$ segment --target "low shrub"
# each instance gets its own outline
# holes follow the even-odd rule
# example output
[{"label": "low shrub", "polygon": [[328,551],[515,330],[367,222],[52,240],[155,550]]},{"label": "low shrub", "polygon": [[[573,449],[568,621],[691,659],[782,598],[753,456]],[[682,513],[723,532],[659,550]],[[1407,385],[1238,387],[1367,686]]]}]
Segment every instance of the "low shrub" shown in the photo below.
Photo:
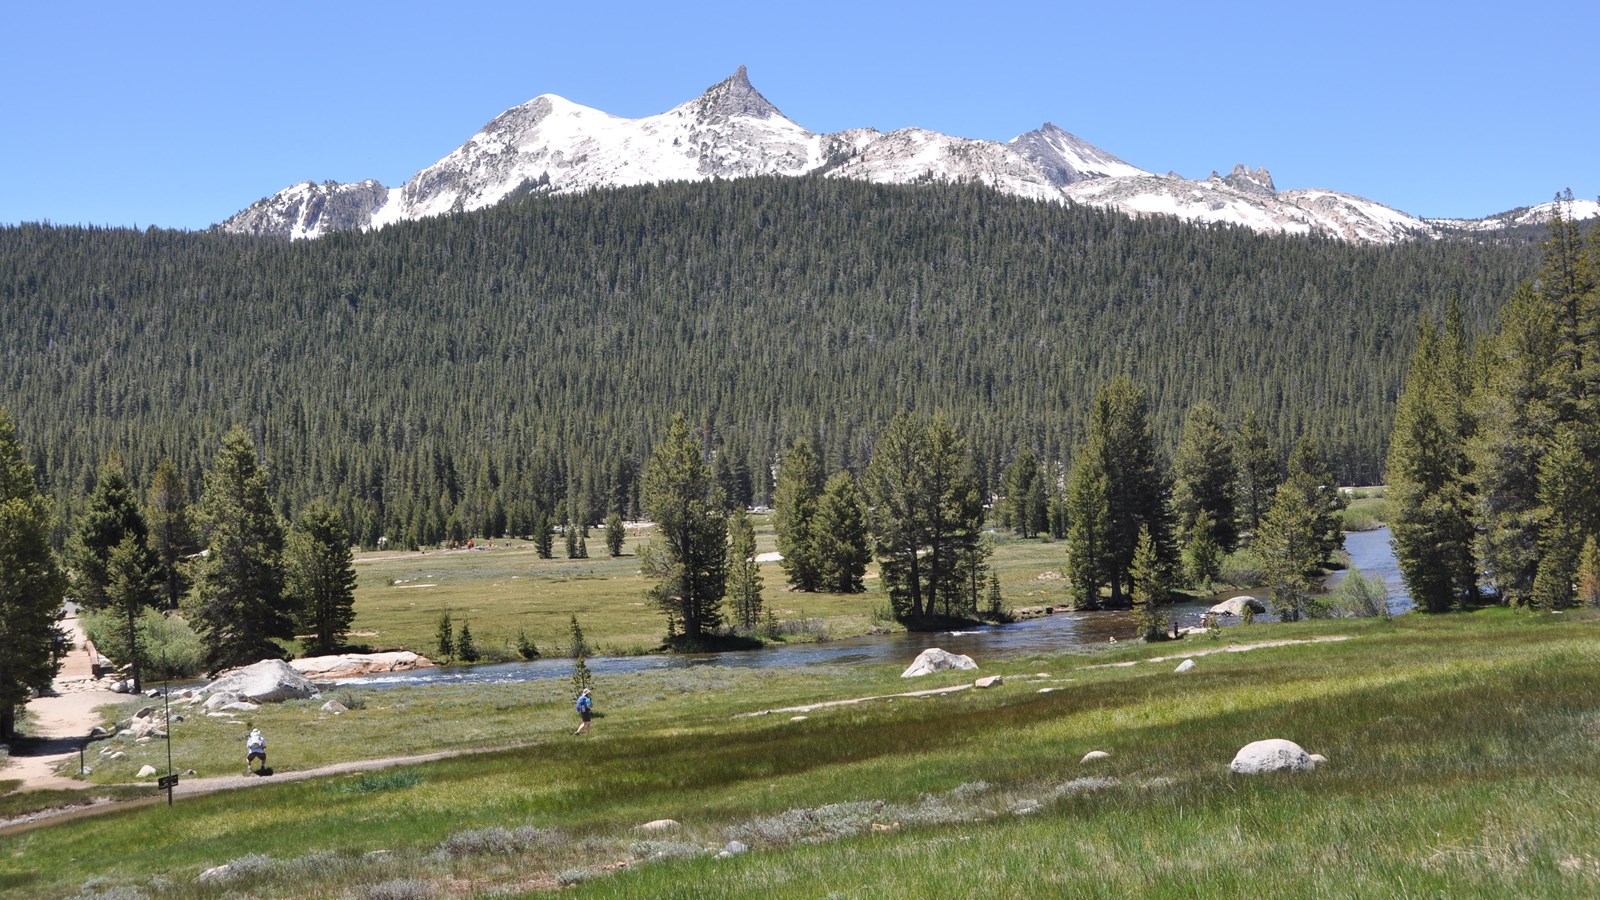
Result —
[{"label": "low shrub", "polygon": [[565,844],[567,840],[563,833],[555,829],[523,826],[515,829],[495,828],[471,830],[452,834],[438,845],[437,850],[452,857],[492,854],[508,854],[538,848],[556,847]]},{"label": "low shrub", "polygon": [[430,900],[437,895],[432,883],[419,879],[398,879],[368,886],[364,894],[365,900]]},{"label": "low shrub", "polygon": [[[136,621],[135,629],[141,673],[145,681],[154,681],[166,677],[183,678],[201,674],[204,670],[204,649],[200,639],[179,614],[146,609]],[[80,623],[86,635],[100,653],[120,665],[126,665],[130,659],[125,621],[112,611],[102,610],[81,613]]]}]

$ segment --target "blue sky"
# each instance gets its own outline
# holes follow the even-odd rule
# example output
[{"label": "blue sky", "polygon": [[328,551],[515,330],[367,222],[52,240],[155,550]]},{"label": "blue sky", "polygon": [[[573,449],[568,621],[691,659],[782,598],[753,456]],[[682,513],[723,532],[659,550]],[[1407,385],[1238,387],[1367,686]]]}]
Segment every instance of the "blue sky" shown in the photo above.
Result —
[{"label": "blue sky", "polygon": [[203,228],[298,180],[376,178],[392,187],[446,154],[502,110],[547,92],[627,118],[661,113],[747,65],[753,84],[792,119],[812,131],[918,126],[966,137],[1005,140],[1049,121],[1143,169],[1200,177],[1240,162],[1269,169],[1280,189],[1322,187],[1363,195],[1416,215],[1475,217],[1544,201],[1569,186],[1581,198],[1600,197],[1600,65],[1594,63],[1600,4],[1589,2],[1202,3],[951,2],[669,3],[405,2],[144,3],[17,0],[0,33],[0,221]]}]

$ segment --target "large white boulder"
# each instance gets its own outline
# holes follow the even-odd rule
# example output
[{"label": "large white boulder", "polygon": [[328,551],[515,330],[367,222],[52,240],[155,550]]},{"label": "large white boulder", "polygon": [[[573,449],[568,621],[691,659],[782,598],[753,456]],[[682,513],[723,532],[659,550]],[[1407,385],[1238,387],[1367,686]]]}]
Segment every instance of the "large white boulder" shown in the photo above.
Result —
[{"label": "large white boulder", "polygon": [[205,693],[231,692],[236,698],[261,703],[313,698],[320,695],[314,684],[282,660],[265,660],[260,662],[224,673],[201,690]]},{"label": "large white boulder", "polygon": [[979,666],[969,656],[952,654],[939,648],[929,648],[918,655],[912,663],[902,674],[902,678],[919,677],[937,672],[955,669],[974,670]]},{"label": "large white boulder", "polygon": [[1247,595],[1234,597],[1210,607],[1208,613],[1220,615],[1243,616],[1246,607],[1254,613],[1266,613],[1266,608],[1260,600]]},{"label": "large white boulder", "polygon": [[377,653],[359,654],[347,654],[296,659],[289,663],[292,668],[309,679],[326,680],[435,667],[434,661],[411,651],[390,651]]},{"label": "large white boulder", "polygon": [[1230,770],[1237,774],[1256,774],[1281,771],[1305,772],[1315,770],[1316,763],[1304,749],[1294,742],[1282,739],[1269,739],[1250,743],[1239,750],[1230,765]]}]

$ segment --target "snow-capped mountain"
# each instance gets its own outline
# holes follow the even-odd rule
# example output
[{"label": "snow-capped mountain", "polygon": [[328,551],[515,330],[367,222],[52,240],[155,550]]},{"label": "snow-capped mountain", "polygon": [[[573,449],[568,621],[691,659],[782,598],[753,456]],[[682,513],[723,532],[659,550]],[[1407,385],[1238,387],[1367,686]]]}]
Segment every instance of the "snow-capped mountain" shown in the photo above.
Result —
[{"label": "snow-capped mountain", "polygon": [[1489,231],[1526,225],[1540,225],[1549,223],[1558,210],[1567,220],[1581,220],[1600,217],[1600,202],[1580,199],[1563,199],[1509,211],[1481,219],[1470,220],[1456,219],[1429,219],[1430,223],[1444,227],[1472,231]]},{"label": "snow-capped mountain", "polygon": [[350,184],[302,182],[254,204],[217,226],[229,232],[313,238],[331,231],[381,227],[396,222],[486,207],[524,192],[573,193],[601,187],[762,175],[799,175],[811,173],[891,185],[935,181],[984,183],[1002,192],[1034,200],[1093,204],[1139,215],[1170,215],[1201,222],[1234,224],[1268,232],[1324,234],[1351,241],[1385,243],[1437,232],[1429,223],[1370,200],[1326,190],[1277,191],[1267,170],[1236,166],[1229,175],[1195,180],[1143,171],[1049,123],[1005,143],[954,137],[913,127],[886,133],[867,128],[817,135],[790,120],[752,86],[743,67],[699,97],[659,115],[627,120],[547,93],[502,113],[457,149],[394,190],[371,180]]}]

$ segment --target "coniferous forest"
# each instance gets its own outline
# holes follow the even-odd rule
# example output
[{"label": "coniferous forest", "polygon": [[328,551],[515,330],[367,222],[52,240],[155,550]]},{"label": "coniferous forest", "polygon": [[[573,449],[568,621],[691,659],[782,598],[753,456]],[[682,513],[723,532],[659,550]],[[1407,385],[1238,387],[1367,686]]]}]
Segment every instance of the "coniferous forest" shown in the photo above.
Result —
[{"label": "coniferous forest", "polygon": [[0,394],[57,506],[59,541],[106,459],[116,455],[139,487],[169,458],[193,498],[225,432],[242,425],[268,458],[275,503],[287,513],[325,497],[361,544],[417,545],[476,534],[529,533],[538,521],[600,521],[610,513],[639,515],[642,466],[674,413],[685,414],[735,500],[770,502],[772,461],[799,437],[811,442],[823,471],[863,470],[877,437],[901,411],[943,414],[972,445],[986,492],[1021,451],[1063,467],[1083,435],[1097,388],[1124,374],[1146,389],[1158,445],[1173,454],[1189,407],[1204,399],[1234,426],[1252,409],[1280,450],[1312,436],[1341,482],[1380,480],[1396,401],[1421,321],[1440,318],[1454,297],[1467,331],[1486,331],[1500,303],[1539,267],[1539,250],[1526,242],[1431,241],[1375,248],[1017,200],[974,186],[885,187],[832,179],[753,179],[598,191],[574,197],[532,197],[482,211],[298,243],[206,233],[28,225],[0,228]]}]

